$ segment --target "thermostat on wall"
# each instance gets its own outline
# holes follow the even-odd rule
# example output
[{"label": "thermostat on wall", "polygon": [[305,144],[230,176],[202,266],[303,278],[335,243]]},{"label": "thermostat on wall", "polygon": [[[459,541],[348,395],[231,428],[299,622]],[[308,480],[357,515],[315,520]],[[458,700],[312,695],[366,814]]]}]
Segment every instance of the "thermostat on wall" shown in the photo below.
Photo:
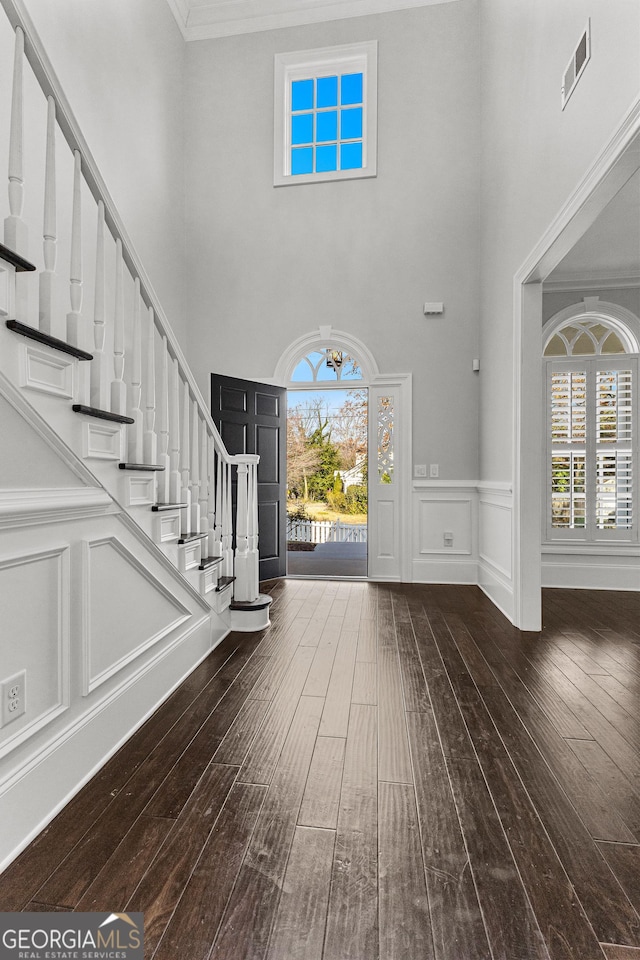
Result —
[{"label": "thermostat on wall", "polygon": [[423,306],[423,311],[425,315],[438,314],[442,314],[444,310],[444,306],[443,302],[425,302]]}]

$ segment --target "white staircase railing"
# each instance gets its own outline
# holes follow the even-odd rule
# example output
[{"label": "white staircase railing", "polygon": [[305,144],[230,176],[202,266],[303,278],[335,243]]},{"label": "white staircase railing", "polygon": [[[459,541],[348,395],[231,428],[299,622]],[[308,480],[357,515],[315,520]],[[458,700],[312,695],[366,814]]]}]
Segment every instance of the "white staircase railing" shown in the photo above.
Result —
[{"label": "white staircase railing", "polygon": [[[29,229],[23,215],[25,192],[30,189],[24,174],[25,126],[24,65],[28,62],[46,98],[43,224],[44,269],[38,273],[38,329],[93,354],[89,371],[79,372],[76,395],[78,404],[129,417],[125,449],[130,463],[156,464],[164,468],[158,487],[158,500],[189,505],[181,513],[182,533],[203,533],[203,557],[222,557],[222,574],[236,577],[234,597],[248,603],[258,596],[257,457],[229,455],[150,281],[138,257],[30,19],[23,0],[0,0],[16,36],[9,138],[8,213],[4,222],[4,244],[29,260]],[[72,208],[61,216],[56,199],[63,193],[56,165],[56,134],[61,133],[70,150],[71,187],[63,192],[72,196]],[[62,280],[57,252],[62,230],[68,227],[65,243],[71,252],[67,279],[71,308],[66,317],[57,316],[55,290]],[[87,254],[80,227],[93,215],[95,243],[88,248],[95,259],[92,291],[86,296],[82,266]],[[29,324],[29,297],[34,298],[26,273],[16,276],[16,320]],[[232,470],[237,470],[236,547],[233,551]],[[87,210],[87,186],[94,211]],[[87,300],[93,316],[86,318]]]}]

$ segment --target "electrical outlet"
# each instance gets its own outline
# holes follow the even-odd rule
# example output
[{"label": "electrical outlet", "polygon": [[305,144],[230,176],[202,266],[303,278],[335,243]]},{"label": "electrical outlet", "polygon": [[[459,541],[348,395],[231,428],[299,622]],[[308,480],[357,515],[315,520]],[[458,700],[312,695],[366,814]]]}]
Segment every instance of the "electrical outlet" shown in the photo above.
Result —
[{"label": "electrical outlet", "polygon": [[414,478],[427,477],[427,468],[426,464],[414,464]]},{"label": "electrical outlet", "polygon": [[0,717],[2,727],[24,714],[26,710],[26,671],[22,671],[0,683],[1,712]]},{"label": "electrical outlet", "polygon": [[449,531],[444,531],[443,537],[444,547],[452,547],[454,538],[453,532]]},{"label": "electrical outlet", "polygon": [[430,464],[430,472],[429,474],[431,478],[438,478],[439,476],[439,465],[437,464]]}]

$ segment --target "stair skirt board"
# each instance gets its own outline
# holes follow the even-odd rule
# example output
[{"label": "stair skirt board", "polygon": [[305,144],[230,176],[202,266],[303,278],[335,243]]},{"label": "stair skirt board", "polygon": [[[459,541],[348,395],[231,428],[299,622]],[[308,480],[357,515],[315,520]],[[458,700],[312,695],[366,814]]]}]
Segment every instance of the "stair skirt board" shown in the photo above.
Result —
[{"label": "stair skirt board", "polygon": [[159,654],[148,661],[134,674],[97,702],[67,729],[59,734],[37,753],[33,754],[0,785],[0,821],[4,826],[0,836],[0,871],[4,870],[108,760],[229,633],[229,629],[207,616],[186,630]]}]

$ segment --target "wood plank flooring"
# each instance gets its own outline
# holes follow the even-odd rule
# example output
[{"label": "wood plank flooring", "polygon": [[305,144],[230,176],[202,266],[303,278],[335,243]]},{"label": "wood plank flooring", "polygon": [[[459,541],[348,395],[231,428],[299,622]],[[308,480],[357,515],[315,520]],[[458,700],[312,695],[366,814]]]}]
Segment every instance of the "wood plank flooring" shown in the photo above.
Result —
[{"label": "wood plank flooring", "polygon": [[476,587],[286,580],[265,585],[273,597],[271,627],[256,635],[230,634],[0,877],[0,910],[144,911],[147,960],[627,960],[640,955],[640,594],[547,589],[542,635],[523,634],[511,626]]}]

